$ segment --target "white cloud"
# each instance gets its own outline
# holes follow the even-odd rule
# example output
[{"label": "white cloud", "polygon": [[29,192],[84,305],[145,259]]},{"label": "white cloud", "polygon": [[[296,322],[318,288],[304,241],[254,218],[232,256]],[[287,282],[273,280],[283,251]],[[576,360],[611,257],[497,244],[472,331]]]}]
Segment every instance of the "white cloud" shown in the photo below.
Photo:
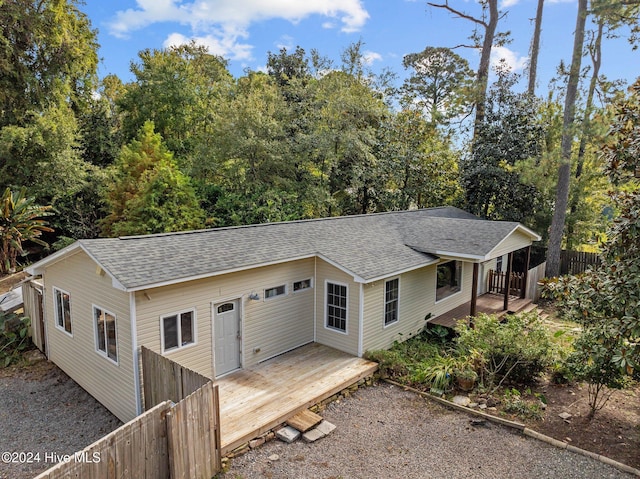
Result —
[{"label": "white cloud", "polygon": [[512,71],[519,71],[526,67],[529,59],[527,56],[519,56],[518,53],[511,50],[505,47],[499,47],[493,46],[491,53],[491,63],[493,67],[497,66],[502,59]]},{"label": "white cloud", "polygon": [[364,51],[363,53],[362,60],[364,64],[369,65],[373,64],[376,61],[382,61],[382,56],[378,53],[370,51]]},{"label": "white cloud", "polygon": [[519,0],[503,0],[500,8],[508,8],[513,6],[519,3]]},{"label": "white cloud", "polygon": [[294,50],[294,42],[295,42],[294,38],[288,35],[282,35],[279,40],[276,46],[278,50],[285,49],[288,51],[290,51]]},{"label": "white cloud", "polygon": [[206,47],[209,53],[221,56],[228,59],[237,60],[247,60],[251,59],[252,46],[248,44],[239,42],[238,39],[241,35],[224,35],[220,36],[212,35],[189,37],[179,33],[172,33],[167,38],[162,45],[166,48],[172,46],[177,46],[189,43],[194,40],[198,45],[202,45]]},{"label": "white cloud", "polygon": [[173,33],[165,41],[165,46],[182,44],[193,38],[198,43],[205,45],[214,53],[235,59],[250,59],[252,46],[240,40],[248,38],[248,30],[251,24],[262,21],[277,18],[296,23],[307,17],[314,15],[325,17],[323,28],[335,28],[340,27],[343,32],[353,32],[361,29],[370,17],[361,0],[196,0],[183,2],[182,0],[136,0],[137,7],[118,12],[109,26],[110,34],[122,38],[127,38],[132,32],[156,23],[175,23],[191,27],[191,39],[180,33]]}]

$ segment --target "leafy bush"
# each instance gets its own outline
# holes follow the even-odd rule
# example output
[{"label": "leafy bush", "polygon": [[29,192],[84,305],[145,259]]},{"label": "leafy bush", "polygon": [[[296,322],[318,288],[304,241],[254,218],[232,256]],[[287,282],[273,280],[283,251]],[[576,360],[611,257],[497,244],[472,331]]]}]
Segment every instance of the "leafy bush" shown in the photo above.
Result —
[{"label": "leafy bush", "polygon": [[543,418],[542,399],[536,395],[536,398],[532,400],[526,400],[517,388],[507,388],[504,393],[503,398],[505,412],[515,414],[520,417],[527,419],[529,418],[539,420]]},{"label": "leafy bush", "polygon": [[438,354],[434,357],[420,363],[415,366],[410,377],[411,382],[430,385],[431,389],[441,393],[445,392],[450,386],[454,376],[458,363],[456,358],[449,356],[442,356]]},{"label": "leafy bush", "polygon": [[552,364],[556,353],[556,348],[550,332],[543,324],[536,312],[507,315],[502,323],[495,315],[480,314],[474,319],[472,327],[460,321],[456,327],[458,334],[456,341],[461,353],[475,358],[481,375],[480,379],[485,388],[492,389],[499,387],[507,378],[515,384],[528,384]]},{"label": "leafy bush", "polygon": [[21,353],[29,348],[31,344],[28,335],[30,323],[30,319],[26,317],[20,317],[13,313],[0,313],[0,367],[6,367],[17,361],[21,357]]},{"label": "leafy bush", "polygon": [[407,375],[409,372],[407,361],[405,357],[401,352],[393,350],[376,350],[372,351],[367,351],[364,355],[365,359],[366,359],[379,363],[379,373],[382,377],[387,378],[399,379]]}]

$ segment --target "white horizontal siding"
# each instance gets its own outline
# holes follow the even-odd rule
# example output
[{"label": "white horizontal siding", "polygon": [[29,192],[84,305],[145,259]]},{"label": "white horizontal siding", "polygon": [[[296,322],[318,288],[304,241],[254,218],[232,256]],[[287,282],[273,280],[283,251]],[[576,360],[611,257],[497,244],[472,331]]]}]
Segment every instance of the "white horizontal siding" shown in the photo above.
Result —
[{"label": "white horizontal siding", "polygon": [[[242,367],[249,367],[263,360],[309,342],[313,341],[313,289],[293,293],[293,282],[313,277],[314,259],[307,259],[266,267],[137,292],[136,300],[138,343],[161,353],[160,316],[188,309],[196,310],[196,343],[187,347],[165,353],[167,357],[208,377],[215,377],[213,357],[212,305],[231,300],[239,299],[242,322]],[[278,286],[285,283],[287,290],[287,295],[264,300],[264,289]],[[260,296],[260,300],[250,300],[249,295],[255,292]]]},{"label": "white horizontal siding", "polygon": [[462,288],[460,292],[436,303],[435,299],[436,285],[436,265],[429,266],[400,275],[399,306],[399,321],[385,327],[384,322],[384,279],[364,286],[364,314],[363,351],[390,348],[395,341],[401,342],[419,333],[426,325],[425,317],[430,314],[432,319],[470,300],[472,287],[473,269],[473,263],[463,263],[462,278]]},{"label": "white horizontal siding", "polygon": [[530,237],[522,232],[517,230],[513,232],[497,245],[491,252],[491,257],[495,258],[531,245],[532,242]]},{"label": "white horizontal siding", "polygon": [[[320,343],[357,356],[358,352],[359,322],[359,306],[360,284],[353,281],[352,277],[321,259],[316,259],[316,342]],[[346,285],[348,289],[347,334],[330,329],[326,327],[326,281]]]},{"label": "white horizontal siding", "polygon": [[[75,253],[46,268],[43,278],[45,289],[45,316],[47,336],[47,347],[49,358],[74,380],[122,421],[128,421],[136,416],[136,401],[129,306],[129,295],[112,287],[111,279],[97,268],[97,264],[78,248]],[[118,365],[96,352],[93,312],[93,304],[116,314]],[[53,291],[54,287],[64,290],[70,294],[72,337],[56,327],[55,322]]]}]

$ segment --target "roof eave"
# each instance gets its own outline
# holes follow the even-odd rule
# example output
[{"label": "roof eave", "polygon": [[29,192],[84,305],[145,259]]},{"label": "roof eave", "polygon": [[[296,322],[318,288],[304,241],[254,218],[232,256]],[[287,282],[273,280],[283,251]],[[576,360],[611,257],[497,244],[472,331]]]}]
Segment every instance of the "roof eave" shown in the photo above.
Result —
[{"label": "roof eave", "polygon": [[316,256],[315,254],[311,254],[264,263],[254,264],[241,267],[222,270],[208,273],[204,273],[199,275],[195,275],[159,282],[127,287],[123,286],[125,292],[134,292],[141,291],[193,281],[238,272],[245,271],[257,268],[301,260],[312,258]]}]

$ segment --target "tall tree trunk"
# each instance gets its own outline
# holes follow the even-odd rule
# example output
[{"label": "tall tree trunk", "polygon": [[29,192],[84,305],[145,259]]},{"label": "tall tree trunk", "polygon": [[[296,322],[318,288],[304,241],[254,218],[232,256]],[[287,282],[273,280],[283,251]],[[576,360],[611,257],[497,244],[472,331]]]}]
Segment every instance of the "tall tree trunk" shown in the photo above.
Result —
[{"label": "tall tree trunk", "polygon": [[535,91],[537,72],[537,66],[539,53],[541,30],[544,0],[538,0],[535,22],[534,32],[532,40],[531,49],[529,69],[528,88],[528,93],[531,97],[535,95]]},{"label": "tall tree trunk", "polygon": [[[593,106],[593,100],[598,80],[601,63],[602,45],[602,41],[604,26],[604,21],[601,17],[598,22],[598,27],[596,35],[589,48],[593,69],[586,101],[584,115],[582,123],[582,130],[576,166],[575,178],[577,182],[581,177],[584,165],[584,158],[588,141],[591,137],[591,114]],[[579,202],[581,198],[579,192],[575,192],[571,199],[570,208],[571,215],[575,214],[577,210]],[[574,223],[570,220],[567,226],[567,244],[571,244],[571,240],[574,233]]]},{"label": "tall tree trunk", "polygon": [[497,27],[499,16],[497,0],[488,0],[489,12],[489,20],[486,24],[485,31],[477,77],[480,91],[479,92],[476,107],[476,112],[474,130],[474,139],[476,136],[477,130],[484,121],[486,96],[488,85],[488,81],[491,53]]},{"label": "tall tree trunk", "polygon": [[481,56],[477,73],[477,78],[478,88],[476,102],[476,113],[474,125],[474,139],[478,128],[483,123],[485,114],[485,103],[488,85],[489,70],[491,53],[500,14],[498,8],[498,0],[486,0],[486,7],[488,7],[489,15],[488,22],[483,18],[477,18],[465,13],[450,6],[446,0],[444,4],[439,4],[428,2],[428,5],[438,8],[445,9],[460,18],[468,20],[484,28],[485,33],[481,49]]},{"label": "tall tree trunk", "polygon": [[555,207],[551,225],[548,245],[546,273],[546,277],[558,277],[560,270],[560,256],[564,229],[568,202],[571,168],[571,153],[574,135],[573,128],[575,117],[575,106],[581,66],[582,50],[584,42],[588,0],[579,0],[577,15],[571,66],[565,99],[563,122],[563,130],[561,144],[562,155],[558,172],[558,181],[556,195]]}]

